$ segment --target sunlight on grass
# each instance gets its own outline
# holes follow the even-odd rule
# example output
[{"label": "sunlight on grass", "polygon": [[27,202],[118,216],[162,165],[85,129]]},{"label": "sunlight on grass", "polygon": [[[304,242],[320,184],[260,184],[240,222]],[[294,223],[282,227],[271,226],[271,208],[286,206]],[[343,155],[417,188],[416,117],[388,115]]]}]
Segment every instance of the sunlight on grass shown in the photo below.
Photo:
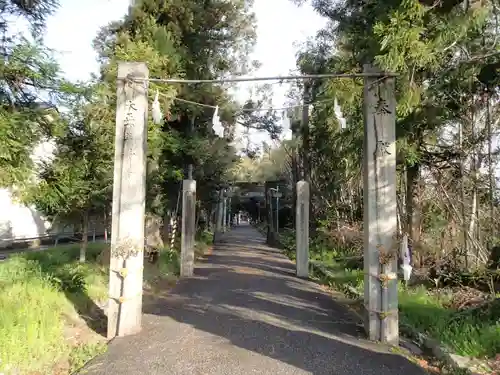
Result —
[{"label": "sunlight on grass", "polygon": [[[65,339],[65,328],[68,324],[68,319],[76,318],[77,310],[86,314],[95,308],[95,302],[104,302],[108,297],[109,266],[100,264],[99,255],[110,245],[102,243],[90,243],[87,250],[87,261],[83,264],[78,262],[79,254],[79,244],[68,245],[42,251],[16,254],[0,264],[0,373],[51,373],[53,365],[60,361],[68,361],[71,369],[76,370],[91,358],[105,350],[105,344],[98,342],[82,342],[75,346]],[[145,263],[144,279],[151,282],[163,278],[175,278],[179,273],[179,253],[166,249],[160,252],[159,261],[155,264]],[[203,252],[212,242],[212,233],[204,232],[198,236],[196,244],[198,250]]]},{"label": "sunlight on grass", "polygon": [[[102,244],[90,244],[88,254],[89,262],[81,265],[77,262],[79,251],[78,245],[65,246],[40,252],[34,252],[14,255],[0,264],[0,341],[0,371],[8,372],[17,370],[22,373],[33,371],[48,371],[56,361],[69,355],[73,349],[64,339],[65,317],[76,313],[73,306],[64,292],[81,293],[83,287],[90,298],[98,299],[107,298],[107,271],[95,262],[97,256],[106,245]],[[76,276],[81,275],[81,283]]]},{"label": "sunlight on grass", "polygon": [[424,332],[437,339],[454,350],[457,354],[475,357],[492,357],[500,352],[500,323],[492,316],[464,314],[446,307],[449,297],[431,295],[424,287],[407,290],[400,290],[399,296],[400,316],[403,322]]},{"label": "sunlight on grass", "polygon": [[[17,272],[17,280],[11,284],[7,284],[4,277],[8,275],[2,264],[0,303],[0,357],[2,361],[0,365],[0,370],[7,372],[17,369],[32,370],[43,368],[45,364],[50,363],[70,351],[63,341],[63,317],[56,312],[68,311],[71,307],[64,295],[40,275],[37,277],[33,274],[22,281]],[[37,274],[36,265],[30,265],[29,273]]]},{"label": "sunlight on grass", "polygon": [[[484,313],[476,315],[462,314],[446,306],[451,296],[444,294],[431,293],[423,286],[407,289],[400,283],[399,288],[399,298],[400,318],[401,322],[429,335],[449,347],[454,352],[460,355],[475,357],[493,357],[500,352],[500,321],[498,321],[498,313]],[[364,290],[364,274],[362,269],[353,269],[348,262],[335,259],[344,256],[349,256],[353,254],[353,249],[343,250],[325,246],[318,242],[312,241],[310,248],[310,254],[312,262],[318,262],[325,272],[313,274],[322,283],[350,295],[353,289],[362,294]],[[293,260],[295,256],[295,240],[293,231],[284,231],[281,235],[280,240],[284,247],[286,254]],[[363,268],[358,264],[356,268]]]},{"label": "sunlight on grass", "polygon": [[[400,284],[399,293],[400,318],[401,322],[429,335],[451,348],[455,353],[466,356],[479,357],[492,357],[500,352],[500,323],[492,317],[489,319],[485,317],[461,316],[454,310],[446,307],[449,297],[445,295],[440,297],[431,294],[423,287],[407,289]],[[323,278],[323,282],[339,290],[346,292],[345,286],[349,285],[356,289],[359,293],[363,293],[363,271],[346,269],[340,264],[331,263],[327,266],[328,276]]]}]

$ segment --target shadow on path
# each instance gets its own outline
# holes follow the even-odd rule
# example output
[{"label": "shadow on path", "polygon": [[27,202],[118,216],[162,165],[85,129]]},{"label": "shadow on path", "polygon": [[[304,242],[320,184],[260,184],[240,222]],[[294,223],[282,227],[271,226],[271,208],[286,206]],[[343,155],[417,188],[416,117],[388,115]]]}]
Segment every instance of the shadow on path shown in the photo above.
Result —
[{"label": "shadow on path", "polygon": [[214,254],[196,267],[195,277],[181,281],[153,306],[147,307],[143,332],[136,336],[115,340],[111,345],[108,353],[90,364],[85,373],[92,374],[225,374],[229,375],[250,374],[379,375],[415,375],[426,374],[423,370],[403,357],[391,353],[389,349],[363,339],[362,327],[346,308],[337,303],[317,285],[294,277],[294,265],[277,251],[266,247],[260,234],[254,228],[241,226],[226,234],[222,243],[216,247]]}]

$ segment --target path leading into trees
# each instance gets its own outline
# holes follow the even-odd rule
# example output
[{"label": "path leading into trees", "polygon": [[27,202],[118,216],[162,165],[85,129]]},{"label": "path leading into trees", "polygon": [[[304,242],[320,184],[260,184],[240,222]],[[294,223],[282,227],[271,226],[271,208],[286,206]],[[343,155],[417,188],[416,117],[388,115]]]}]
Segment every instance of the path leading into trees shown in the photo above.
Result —
[{"label": "path leading into trees", "polygon": [[221,374],[236,375],[258,374],[263,375],[295,374],[334,375],[424,375],[423,370],[401,356],[390,353],[389,349],[364,340],[357,320],[347,309],[332,300],[331,296],[314,283],[298,279],[294,275],[294,265],[277,251],[266,246],[261,235],[251,226],[240,226],[226,234],[222,242],[207,259],[197,265],[194,278],[181,281],[156,304],[145,309],[144,330],[138,335],[114,340],[106,354],[92,362],[82,373],[94,375],[101,374],[142,375],[150,374],[195,375]]}]

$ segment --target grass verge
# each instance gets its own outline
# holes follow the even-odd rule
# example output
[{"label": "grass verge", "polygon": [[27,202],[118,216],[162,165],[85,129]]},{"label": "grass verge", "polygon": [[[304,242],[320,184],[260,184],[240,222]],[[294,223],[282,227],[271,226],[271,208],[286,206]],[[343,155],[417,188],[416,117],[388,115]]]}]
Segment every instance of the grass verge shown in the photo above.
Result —
[{"label": "grass verge", "polygon": [[[108,245],[101,243],[88,244],[87,261],[83,264],[78,262],[79,252],[79,245],[68,245],[42,251],[16,254],[11,256],[0,264],[0,374],[68,374],[78,369],[91,358],[105,351],[106,345],[104,337],[95,332],[103,331],[106,323],[106,318],[101,308],[107,300],[108,291],[109,265],[104,263],[100,256]],[[160,254],[159,262],[154,265],[145,264],[144,277],[146,283],[152,283],[156,280],[167,277],[175,278],[179,269],[177,252],[165,251]]]},{"label": "grass verge", "polygon": [[[400,322],[410,326],[419,331],[427,334],[447,346],[456,354],[478,358],[491,358],[500,353],[500,306],[493,304],[487,308],[466,312],[461,312],[450,307],[450,291],[431,291],[422,286],[407,289],[403,284],[399,284],[399,304]],[[352,298],[352,289],[363,294],[364,275],[362,270],[349,266],[349,261],[337,261],[333,258],[341,253],[341,249],[329,249],[324,246],[312,243],[310,251],[312,260],[319,261],[328,271],[328,276],[322,275],[314,275],[323,283],[343,292]],[[289,257],[294,259],[294,238],[292,232],[285,232],[281,237],[281,241]]]}]

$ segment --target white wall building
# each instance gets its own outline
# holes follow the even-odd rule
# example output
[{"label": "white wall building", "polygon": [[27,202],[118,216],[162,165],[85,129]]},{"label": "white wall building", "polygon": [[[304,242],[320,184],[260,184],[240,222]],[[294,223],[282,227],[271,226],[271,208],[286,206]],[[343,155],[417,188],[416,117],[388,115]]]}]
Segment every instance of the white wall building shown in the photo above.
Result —
[{"label": "white wall building", "polygon": [[[23,204],[16,199],[14,187],[10,189],[0,188],[0,248],[9,246],[15,241],[33,239],[45,235],[51,227],[51,223],[46,220],[41,213],[37,211],[34,207],[30,207]],[[31,157],[37,167],[41,161],[48,161],[52,156],[55,147],[53,141],[43,141],[35,148]],[[64,231],[70,229],[72,232],[72,228],[68,228]]]}]

